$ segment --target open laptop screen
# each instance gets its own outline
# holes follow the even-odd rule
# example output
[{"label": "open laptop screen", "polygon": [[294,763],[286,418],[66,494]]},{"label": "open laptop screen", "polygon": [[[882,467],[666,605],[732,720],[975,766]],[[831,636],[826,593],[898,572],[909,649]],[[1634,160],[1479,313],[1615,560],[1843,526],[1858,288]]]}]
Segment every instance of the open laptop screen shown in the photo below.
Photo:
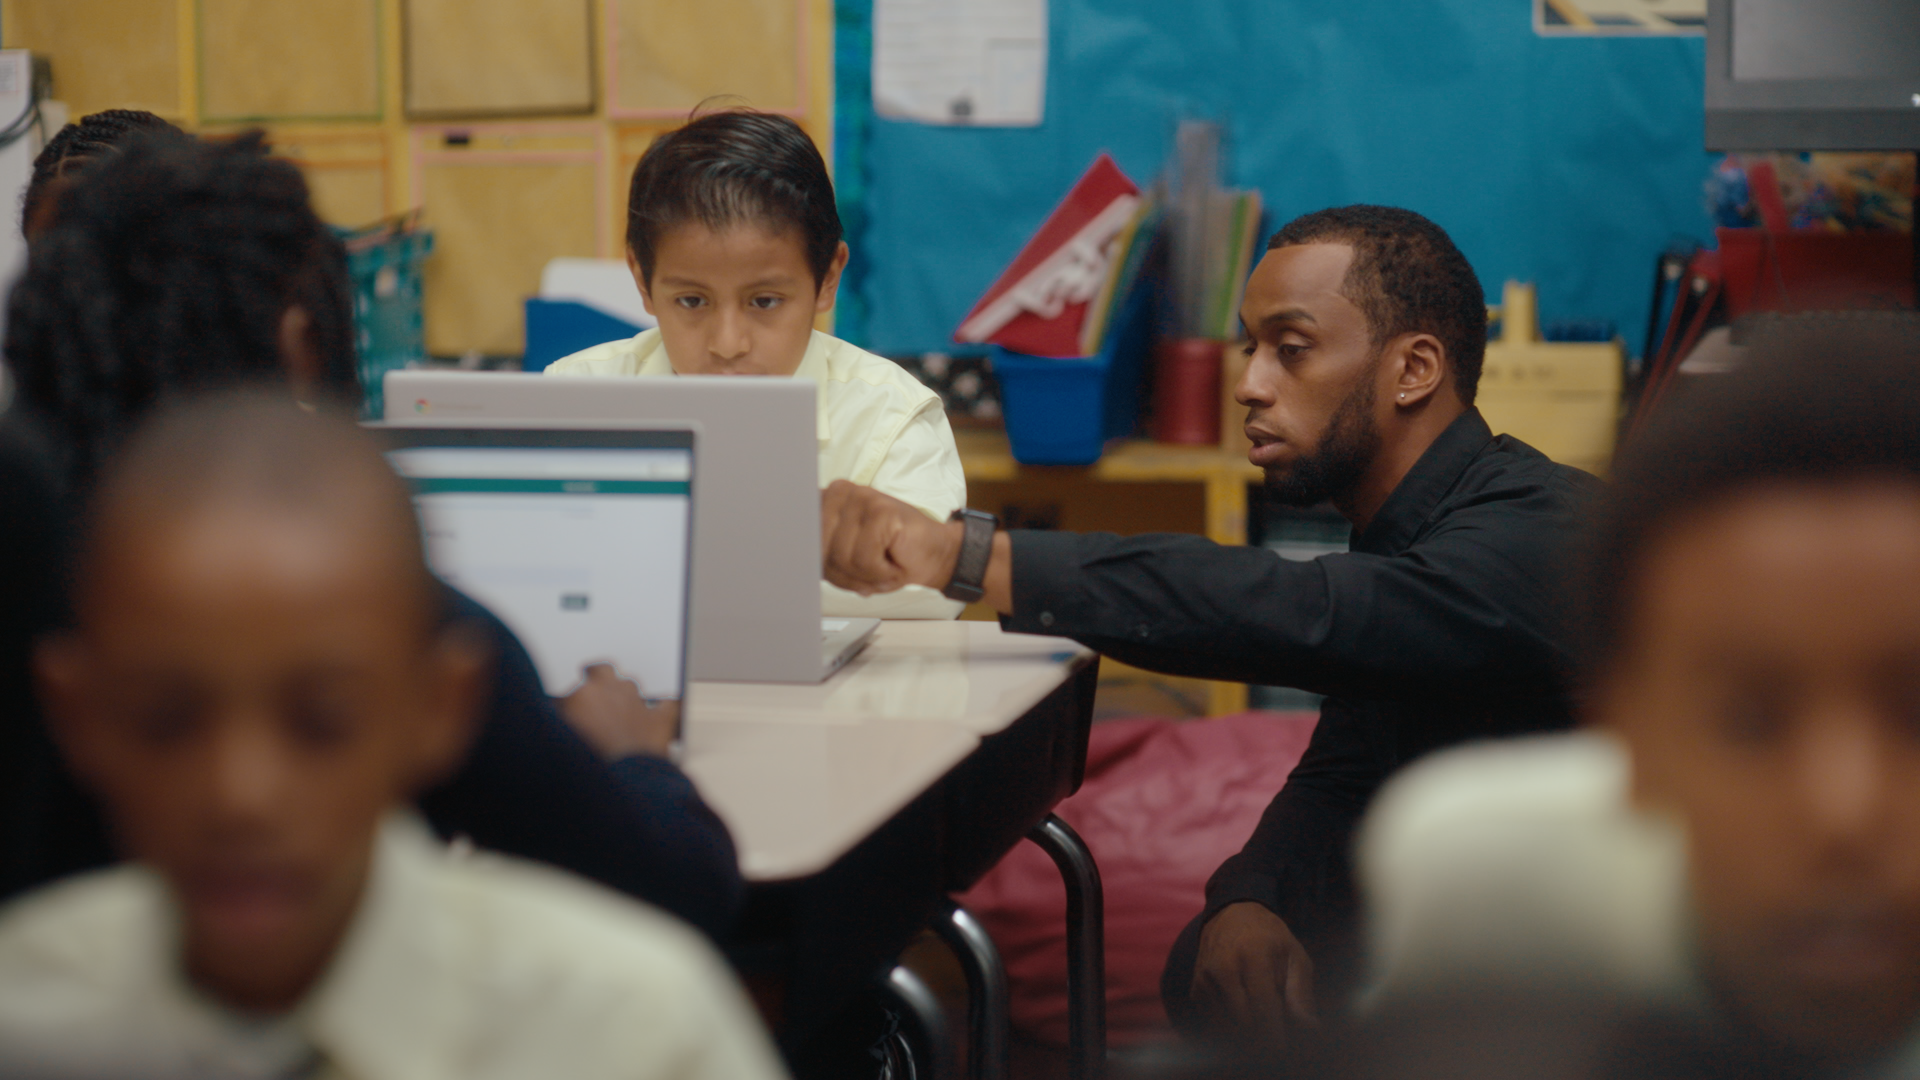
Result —
[{"label": "open laptop screen", "polygon": [[579,686],[585,665],[605,662],[636,681],[648,698],[677,699],[682,695],[687,618],[693,467],[692,432],[475,429],[389,429],[400,445],[388,452],[393,467],[414,486],[432,567],[443,579],[485,605],[506,623],[532,654],[548,694],[561,696]]}]

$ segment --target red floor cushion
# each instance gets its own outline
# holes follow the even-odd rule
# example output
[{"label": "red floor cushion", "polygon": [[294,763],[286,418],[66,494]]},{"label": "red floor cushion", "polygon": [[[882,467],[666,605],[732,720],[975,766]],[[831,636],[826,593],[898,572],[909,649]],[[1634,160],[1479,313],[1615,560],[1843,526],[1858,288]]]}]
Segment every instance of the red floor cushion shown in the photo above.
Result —
[{"label": "red floor cushion", "polygon": [[[1206,720],[1125,719],[1099,723],[1092,730],[1085,784],[1056,810],[1086,841],[1099,866],[1104,884],[1109,1041],[1121,1046],[1161,1035],[1169,1028],[1159,995],[1159,979],[1168,952],[1181,930],[1204,905],[1204,883],[1221,862],[1239,850],[1307,746],[1317,716],[1313,713],[1250,712]],[[1036,1038],[1065,1045],[1067,1018],[1063,885],[1050,859],[1033,844],[1021,844],[971,889],[955,898],[982,922],[999,947],[1009,973],[1013,1027]]]}]

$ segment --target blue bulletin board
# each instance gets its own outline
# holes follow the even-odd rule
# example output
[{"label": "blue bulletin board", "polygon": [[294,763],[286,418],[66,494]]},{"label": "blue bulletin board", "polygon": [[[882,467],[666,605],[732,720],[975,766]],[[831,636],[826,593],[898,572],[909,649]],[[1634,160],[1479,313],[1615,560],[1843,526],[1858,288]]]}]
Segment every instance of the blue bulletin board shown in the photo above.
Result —
[{"label": "blue bulletin board", "polygon": [[946,348],[955,325],[1098,152],[1106,149],[1135,181],[1150,183],[1162,166],[1182,115],[1220,120],[1227,130],[1228,185],[1261,188],[1274,224],[1327,205],[1373,201],[1417,209],[1450,230],[1495,298],[1507,277],[1535,280],[1542,319],[1611,319],[1634,351],[1647,317],[1653,260],[1674,236],[1711,237],[1702,193],[1710,162],[1702,147],[1704,50],[1700,37],[1555,37],[1536,34],[1529,0],[1203,0],[1052,0],[1045,123],[1024,130],[931,127],[876,118],[866,98],[872,0],[837,0],[836,168],[855,261],[838,331],[880,352],[905,353]]}]

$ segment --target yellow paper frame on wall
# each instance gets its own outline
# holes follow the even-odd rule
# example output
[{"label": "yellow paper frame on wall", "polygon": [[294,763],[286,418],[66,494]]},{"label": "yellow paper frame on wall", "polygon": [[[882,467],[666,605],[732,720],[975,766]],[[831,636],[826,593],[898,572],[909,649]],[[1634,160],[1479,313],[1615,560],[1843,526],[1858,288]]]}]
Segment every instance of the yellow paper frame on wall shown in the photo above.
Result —
[{"label": "yellow paper frame on wall", "polygon": [[[380,122],[384,117],[385,71],[383,39],[384,0],[304,0],[297,4],[261,4],[240,0],[193,0],[197,112],[202,124],[310,122]],[[236,63],[265,32],[245,20],[249,15],[286,25],[285,37],[296,37],[304,43],[300,49],[266,51],[244,63]],[[363,40],[342,42],[340,49],[319,48],[336,28]],[[278,81],[275,93],[255,97],[250,106],[238,104]],[[238,69],[232,78],[221,79],[219,69],[228,64]],[[209,40],[209,29],[217,27],[219,35],[235,40]],[[209,9],[225,16],[210,18]]]},{"label": "yellow paper frame on wall", "polygon": [[[108,108],[141,108],[177,121],[189,115],[189,100],[183,92],[183,50],[178,40],[191,29],[177,0],[145,0],[131,5],[123,0],[0,0],[0,24],[6,46],[53,54],[56,97],[70,105],[73,118]],[[124,40],[126,35],[164,43],[142,55],[144,63],[130,63]],[[90,10],[111,8],[119,17],[115,35],[98,35],[96,18],[87,17]]]},{"label": "yellow paper frame on wall", "polygon": [[[673,0],[604,0],[606,115],[615,120],[683,119],[704,100],[716,97],[733,97],[754,108],[797,118],[806,116],[811,93],[811,54],[809,38],[812,15],[807,0],[706,0],[700,5],[675,4]],[[717,54],[694,47],[672,48],[656,59],[682,62],[701,73],[733,66],[753,72],[749,83],[767,68],[768,57],[792,58],[791,102],[755,101],[757,85],[737,86],[725,84],[693,87],[673,101],[628,100],[646,92],[637,85],[638,72],[627,71],[623,79],[623,29],[631,31],[639,21],[637,8],[646,5],[677,13],[688,11],[705,26],[726,25],[736,28],[752,24],[750,19],[728,17],[712,9],[719,4],[758,4],[792,13],[792,43],[769,53],[747,53],[743,63],[733,59],[743,39],[737,31],[727,35],[728,48]]]},{"label": "yellow paper frame on wall", "polygon": [[[408,118],[425,121],[547,115],[585,115],[597,111],[597,82],[593,0],[565,0],[569,21],[577,14],[579,39],[571,44],[554,37],[555,54],[542,61],[543,51],[531,47],[534,30],[571,37],[570,27],[561,25],[552,3],[523,8],[511,7],[511,0],[491,0],[496,10],[519,16],[538,16],[519,33],[469,40],[468,46],[502,49],[494,58],[462,56],[457,60],[436,51],[441,33],[424,32],[418,23],[427,18],[464,31],[478,27],[484,19],[476,7],[483,0],[402,0],[403,107]],[[481,83],[500,80],[508,67],[531,96],[501,95],[466,82],[474,71]],[[445,9],[458,9],[460,18],[450,20]],[[561,56],[577,45],[578,54]]]},{"label": "yellow paper frame on wall", "polygon": [[[610,225],[605,191],[608,170],[605,126],[594,122],[509,123],[419,125],[412,130],[412,186],[436,239],[435,252],[424,265],[428,348],[433,355],[457,355],[471,350],[491,355],[515,355],[525,350],[521,301],[535,293],[547,259],[563,256],[606,257]],[[508,213],[534,226],[502,230],[497,223]],[[449,136],[465,141],[450,146]]]},{"label": "yellow paper frame on wall", "polygon": [[[366,226],[389,215],[393,200],[393,184],[385,134],[375,129],[361,132],[289,129],[270,131],[269,140],[274,154],[295,164],[307,178],[316,212],[331,224],[348,227]],[[352,175],[371,183],[377,194],[354,212],[345,212],[347,200],[340,197],[339,182]]]}]

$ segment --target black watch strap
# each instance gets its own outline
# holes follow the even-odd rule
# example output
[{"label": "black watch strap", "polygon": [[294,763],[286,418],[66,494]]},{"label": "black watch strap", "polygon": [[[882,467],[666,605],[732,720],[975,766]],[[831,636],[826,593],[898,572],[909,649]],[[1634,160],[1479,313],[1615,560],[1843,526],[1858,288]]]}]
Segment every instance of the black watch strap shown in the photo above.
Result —
[{"label": "black watch strap", "polygon": [[991,558],[993,537],[997,527],[995,515],[969,509],[961,509],[953,512],[949,520],[964,522],[964,532],[954,572],[943,593],[947,598],[969,603],[980,601],[984,594],[984,578]]}]

